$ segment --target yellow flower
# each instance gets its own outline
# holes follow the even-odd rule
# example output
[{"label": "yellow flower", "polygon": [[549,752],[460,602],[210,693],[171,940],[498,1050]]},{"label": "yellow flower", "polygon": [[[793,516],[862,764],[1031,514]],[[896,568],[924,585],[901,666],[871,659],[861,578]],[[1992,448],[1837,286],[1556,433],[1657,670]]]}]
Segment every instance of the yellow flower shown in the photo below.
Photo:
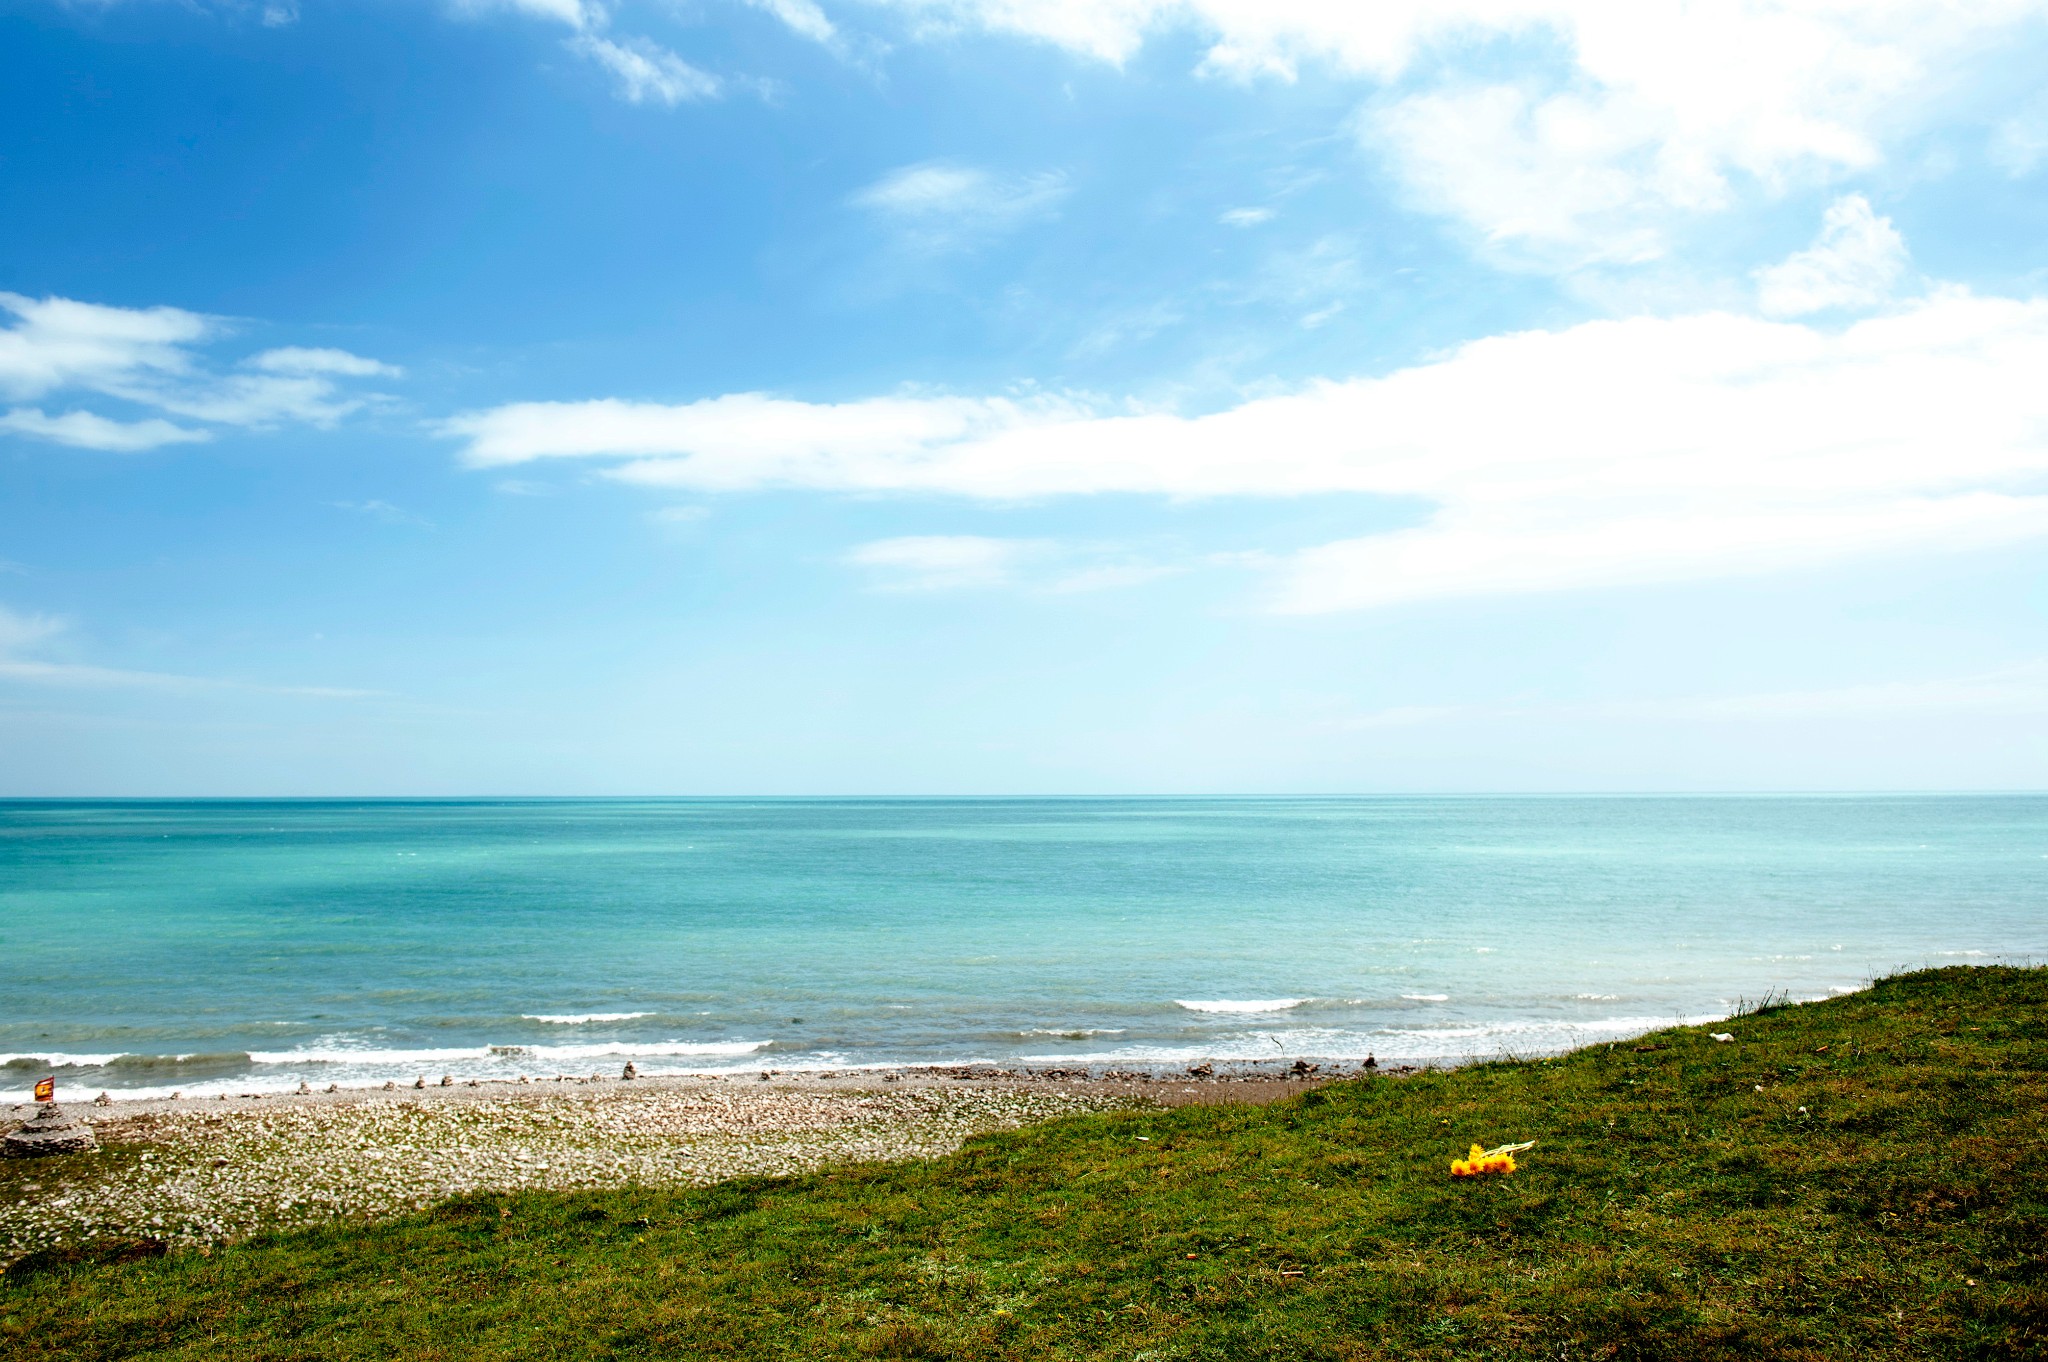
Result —
[{"label": "yellow flower", "polygon": [[1535,1141],[1505,1145],[1490,1149],[1484,1149],[1476,1143],[1471,1145],[1467,1157],[1451,1160],[1450,1171],[1453,1177],[1470,1177],[1491,1174],[1512,1174],[1517,1166],[1513,1155],[1534,1147]]}]

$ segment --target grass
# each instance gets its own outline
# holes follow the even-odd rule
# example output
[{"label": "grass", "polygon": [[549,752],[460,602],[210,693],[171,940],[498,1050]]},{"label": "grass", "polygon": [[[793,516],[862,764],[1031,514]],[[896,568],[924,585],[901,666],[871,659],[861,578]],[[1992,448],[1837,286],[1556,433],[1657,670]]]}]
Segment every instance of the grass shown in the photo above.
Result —
[{"label": "grass", "polygon": [[[951,1358],[1280,1359],[1457,1358],[2041,1358],[2048,1350],[2048,971],[1984,968],[1908,973],[1826,1004],[1770,1007],[1724,1024],[1733,1044],[1691,1027],[1558,1058],[1333,1085],[1274,1107],[1191,1107],[1078,1117],[978,1140],[949,1158],[663,1192],[636,1190],[464,1198],[393,1222],[339,1224],[151,1258],[146,1243],[43,1255],[18,1264],[0,1287],[0,1355],[54,1358]],[[1512,1178],[1452,1181],[1446,1166],[1467,1144],[1539,1139]]]}]

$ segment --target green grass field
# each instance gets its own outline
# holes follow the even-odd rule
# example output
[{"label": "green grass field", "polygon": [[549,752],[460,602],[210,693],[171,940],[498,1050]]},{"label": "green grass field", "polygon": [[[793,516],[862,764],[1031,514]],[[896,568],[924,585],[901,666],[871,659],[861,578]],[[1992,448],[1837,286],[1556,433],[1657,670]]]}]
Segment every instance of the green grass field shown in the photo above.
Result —
[{"label": "green grass field", "polygon": [[[1858,995],[1537,1061],[1336,1084],[1273,1107],[1190,1107],[1079,1117],[976,1141],[952,1158],[702,1188],[467,1199],[390,1223],[341,1225],[127,1262],[121,1246],[19,1263],[0,1287],[0,1356],[28,1358],[1092,1358],[1137,1359],[1596,1358],[2043,1358],[2048,1340],[2048,971],[1982,968],[1903,974]],[[1470,1144],[1539,1140],[1510,1179],[1452,1180],[1447,1163]]]}]

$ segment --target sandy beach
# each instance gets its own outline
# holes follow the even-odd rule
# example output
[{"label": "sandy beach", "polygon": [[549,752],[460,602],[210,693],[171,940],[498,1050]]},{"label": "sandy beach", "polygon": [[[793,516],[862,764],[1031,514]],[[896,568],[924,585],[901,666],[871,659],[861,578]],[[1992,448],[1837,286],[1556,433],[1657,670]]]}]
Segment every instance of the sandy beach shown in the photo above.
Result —
[{"label": "sandy beach", "polygon": [[[604,1077],[138,1101],[66,1101],[65,1109],[90,1121],[102,1147],[95,1155],[0,1161],[0,1261],[97,1239],[134,1239],[140,1246],[217,1244],[263,1230],[351,1217],[390,1216],[471,1192],[702,1184],[740,1176],[792,1174],[834,1164],[929,1157],[948,1153],[972,1136],[1079,1113],[1134,1106],[1273,1101],[1327,1081],[1333,1072],[1051,1076],[963,1068],[703,1077]],[[19,1127],[36,1109],[25,1103],[0,1114],[0,1135]]]}]

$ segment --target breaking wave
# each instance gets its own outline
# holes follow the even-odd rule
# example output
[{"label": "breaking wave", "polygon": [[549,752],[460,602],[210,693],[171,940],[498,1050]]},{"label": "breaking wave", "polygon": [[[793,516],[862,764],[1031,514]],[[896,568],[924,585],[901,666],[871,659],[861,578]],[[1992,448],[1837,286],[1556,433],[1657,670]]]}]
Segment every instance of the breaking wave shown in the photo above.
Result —
[{"label": "breaking wave", "polygon": [[655,1014],[647,1010],[626,1012],[571,1014],[523,1014],[522,1019],[557,1025],[578,1025],[596,1023],[617,1022],[644,1018]]}]

